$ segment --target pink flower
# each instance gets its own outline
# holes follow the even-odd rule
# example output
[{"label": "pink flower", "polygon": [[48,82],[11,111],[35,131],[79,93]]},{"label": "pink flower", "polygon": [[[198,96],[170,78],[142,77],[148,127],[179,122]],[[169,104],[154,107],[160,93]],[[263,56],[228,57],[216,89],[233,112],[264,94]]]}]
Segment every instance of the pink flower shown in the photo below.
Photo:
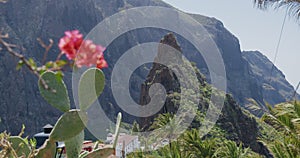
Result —
[{"label": "pink flower", "polygon": [[104,58],[103,53],[102,56],[99,57],[97,61],[97,66],[96,67],[100,69],[108,67],[108,65],[105,59]]},{"label": "pink flower", "polygon": [[91,66],[95,65],[100,69],[104,68],[108,66],[107,63],[104,58],[103,53],[105,49],[105,48],[100,45],[98,45],[94,44],[91,40],[83,40],[83,35],[79,33],[78,29],[73,31],[67,31],[65,32],[65,36],[61,38],[59,43],[59,47],[63,54],[67,54],[66,55],[69,60],[74,60],[75,65],[79,68],[83,66],[91,67]]},{"label": "pink flower", "polygon": [[94,44],[91,40],[85,40],[87,41],[83,41],[80,49],[77,54],[75,62],[76,66],[80,68],[80,67],[85,66],[90,67],[93,65],[98,65],[101,63],[102,66],[96,67],[100,68],[107,67],[107,64],[103,56],[103,52],[105,49],[105,48],[99,45]]},{"label": "pink flower", "polygon": [[66,55],[69,60],[71,60],[75,59],[76,55],[77,52],[81,45],[83,41],[83,35],[78,32],[80,31],[76,30],[72,30],[74,31],[67,31],[65,32],[65,36],[61,38],[59,43],[59,47],[63,54],[67,54]]}]

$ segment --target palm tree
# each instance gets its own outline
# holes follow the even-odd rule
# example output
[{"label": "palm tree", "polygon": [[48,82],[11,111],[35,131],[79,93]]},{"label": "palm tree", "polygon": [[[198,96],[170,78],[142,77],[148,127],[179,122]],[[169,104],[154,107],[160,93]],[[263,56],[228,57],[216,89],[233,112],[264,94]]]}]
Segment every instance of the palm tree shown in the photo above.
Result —
[{"label": "palm tree", "polygon": [[282,158],[299,158],[300,152],[300,103],[298,102],[295,102],[291,103],[284,103],[274,106],[274,108],[270,107],[269,106],[270,114],[265,114],[262,118],[262,120],[274,127],[276,129],[280,131],[285,135],[283,139],[281,140],[275,140],[273,145],[272,145],[271,149],[275,157]]},{"label": "palm tree", "polygon": [[269,107],[270,113],[272,115],[284,126],[290,131],[295,134],[298,135],[300,135],[300,103],[298,102],[294,102],[290,103],[284,103],[276,105],[272,108]]},{"label": "palm tree", "polygon": [[288,9],[290,16],[295,16],[298,20],[300,17],[300,0],[254,0],[254,3],[258,5],[258,7],[263,8],[273,7],[273,8],[277,9],[282,7],[286,7]]},{"label": "palm tree", "polygon": [[174,141],[170,143],[172,145],[168,146],[164,146],[166,147],[160,149],[159,151],[162,158],[193,158],[189,156],[187,151],[182,148],[183,146],[183,142],[179,141]]},{"label": "palm tree", "polygon": [[279,158],[299,158],[300,156],[299,148],[300,149],[299,139],[296,138],[292,135],[288,135],[290,136],[286,136],[283,141],[280,141],[276,140],[271,148],[271,149],[273,153],[274,157]]},{"label": "palm tree", "polygon": [[196,129],[192,129],[191,131],[187,131],[183,136],[184,147],[185,151],[188,151],[189,156],[195,158],[212,158],[215,153],[217,146],[216,140],[214,139],[208,139],[202,140],[200,136],[199,131]]},{"label": "palm tree", "polygon": [[219,148],[218,149],[215,154],[215,157],[232,158],[244,158],[248,157],[248,154],[249,148],[245,148],[245,150],[242,146],[242,144],[241,142],[238,146],[234,141],[229,141],[229,140],[224,142],[224,146]]},{"label": "palm tree", "polygon": [[167,139],[168,139],[170,147],[171,147],[171,142],[172,140],[177,138],[177,137],[180,133],[181,128],[182,120],[175,119],[174,115],[169,113],[164,113],[166,114],[159,114],[157,118],[154,119],[154,122],[150,128],[157,131],[155,134],[158,139],[163,139],[159,141],[161,141],[166,138]]}]

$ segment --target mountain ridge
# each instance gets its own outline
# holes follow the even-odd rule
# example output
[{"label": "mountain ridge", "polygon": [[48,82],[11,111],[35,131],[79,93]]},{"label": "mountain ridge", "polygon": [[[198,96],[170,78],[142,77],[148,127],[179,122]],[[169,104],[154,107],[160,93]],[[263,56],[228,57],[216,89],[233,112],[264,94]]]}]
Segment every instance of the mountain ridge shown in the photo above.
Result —
[{"label": "mountain ridge", "polygon": [[[242,55],[245,60],[247,60],[250,65],[252,73],[256,76],[258,81],[261,81],[262,86],[263,84],[263,89],[264,101],[272,105],[277,104],[281,102],[285,102],[290,101],[294,99],[293,96],[295,91],[293,86],[286,80],[284,73],[280,70],[264,55],[259,51],[244,51],[243,50]],[[299,101],[299,94],[296,94],[295,98],[296,97]]]}]

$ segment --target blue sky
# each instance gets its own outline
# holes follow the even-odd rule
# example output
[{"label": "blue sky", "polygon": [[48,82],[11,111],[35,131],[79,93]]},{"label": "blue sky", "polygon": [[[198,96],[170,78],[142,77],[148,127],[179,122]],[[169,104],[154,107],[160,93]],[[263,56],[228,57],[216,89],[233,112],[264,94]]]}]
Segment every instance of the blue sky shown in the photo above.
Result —
[{"label": "blue sky", "polygon": [[[243,50],[258,50],[268,57],[272,61],[274,60],[275,52],[285,14],[285,10],[284,8],[277,10],[269,9],[263,11],[255,7],[252,0],[162,0],[181,10],[186,12],[199,14],[211,17],[214,17],[222,21],[226,28],[236,36],[240,41],[242,51]],[[293,17],[288,16],[284,28],[277,59],[275,65],[285,74],[288,81],[295,87],[300,80],[299,66],[300,64],[300,20],[298,21]]]}]

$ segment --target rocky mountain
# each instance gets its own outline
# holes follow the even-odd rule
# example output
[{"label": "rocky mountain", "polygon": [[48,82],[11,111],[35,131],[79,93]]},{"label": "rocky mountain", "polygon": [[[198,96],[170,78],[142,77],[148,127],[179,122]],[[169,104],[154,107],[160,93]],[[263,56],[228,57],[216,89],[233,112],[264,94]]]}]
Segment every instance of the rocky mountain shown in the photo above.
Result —
[{"label": "rocky mountain", "polygon": [[[277,104],[283,102],[290,101],[294,99],[295,92],[294,91],[294,87],[286,80],[285,76],[268,58],[258,51],[243,51],[242,53],[242,57],[249,63],[252,76],[255,76],[259,85],[262,85],[262,93],[264,101],[272,105]],[[298,94],[296,94],[295,98],[300,99]]]},{"label": "rocky mountain", "polygon": [[[240,47],[239,40],[231,33],[226,29],[222,23],[216,19],[212,18],[208,18],[200,15],[191,15],[204,26],[212,36],[222,55],[225,65],[227,81],[227,92],[233,95],[236,100],[242,105],[248,102],[247,101],[246,98],[252,98],[256,100],[259,104],[263,104],[263,98],[261,94],[261,85],[258,84],[255,79],[250,73],[250,68],[248,65],[247,61],[243,59]],[[199,59],[196,63],[203,63],[205,62]],[[204,71],[202,67],[200,64],[200,70]],[[188,52],[193,52],[193,50],[189,49]],[[184,45],[182,50],[185,50]],[[204,73],[206,76],[208,75]]]},{"label": "rocky mountain", "polygon": [[[44,51],[35,39],[39,37],[46,41],[50,38],[57,42],[66,30],[78,29],[85,35],[95,26],[105,18],[123,9],[140,6],[157,6],[172,7],[167,4],[159,0],[66,0],[62,1],[56,0],[47,1],[33,0],[22,1],[10,0],[6,3],[0,3],[0,27],[2,31],[8,33],[11,37],[10,42],[15,43],[24,48],[21,53],[41,61]],[[13,58],[8,54],[1,50],[0,55],[0,90],[0,105],[1,109],[0,116],[1,120],[0,127],[0,131],[7,130],[16,135],[20,129],[23,122],[27,128],[26,133],[31,135],[40,131],[41,127],[48,123],[54,123],[56,119],[60,116],[60,113],[45,102],[38,92],[37,83],[37,78],[24,69],[20,72],[15,70],[17,60]],[[241,51],[238,39],[227,30],[219,20],[199,15],[191,15],[206,28],[213,38],[221,53],[225,63],[228,88],[227,92],[231,94],[237,102],[243,105],[247,103],[247,98],[253,98],[259,105],[264,106],[264,100],[272,100],[271,95],[264,90],[264,85],[256,79],[257,76],[253,75],[253,67],[250,63],[250,59],[246,60]],[[106,77],[107,83],[110,83],[112,70],[116,62],[125,51],[140,43],[151,42],[157,42],[170,31],[166,30],[150,28],[145,28],[127,32],[116,39],[108,46],[104,56],[108,61],[110,67],[104,70]],[[197,66],[209,81],[209,72],[202,57],[198,55],[197,50],[185,39],[175,33],[183,53],[190,61],[195,62]],[[142,86],[150,70],[150,65],[137,69],[132,76],[129,87],[131,95],[138,103]],[[114,99],[111,91],[110,84],[106,84],[104,93],[99,99],[103,107],[110,117],[114,117],[116,112],[121,110],[117,105]],[[51,50],[49,59],[55,57],[58,52],[58,48],[56,46]],[[68,87],[71,87],[70,73],[67,72],[65,78]],[[124,113],[127,122],[135,120],[128,114]],[[278,87],[281,91],[281,94],[288,94],[291,89],[282,89]],[[72,96],[72,90],[69,88],[69,95]],[[274,99],[274,104],[278,101]],[[288,82],[282,82],[284,85]],[[276,86],[271,84],[272,88]],[[279,82],[271,82],[275,84]]]},{"label": "rocky mountain", "polygon": [[[159,50],[153,64],[145,81],[141,86],[140,101],[139,100],[140,105],[146,105],[151,102],[151,98],[157,97],[162,94],[157,93],[150,98],[149,93],[150,95],[150,87],[154,84],[159,83],[163,85],[168,95],[164,104],[164,105],[157,114],[150,117],[143,118],[139,118],[139,123],[142,128],[146,128],[150,126],[154,119],[158,114],[167,113],[176,113],[179,107],[174,103],[174,99],[176,99],[175,95],[181,93],[180,89],[181,89],[180,83],[176,76],[176,74],[168,67],[159,63],[158,61],[163,58],[171,58],[175,54],[177,54],[172,51],[167,49],[157,49]],[[174,34],[169,33],[161,39],[160,43],[168,45],[174,48],[181,53],[182,53],[181,47],[180,47]],[[182,58],[178,58],[177,60],[182,60]],[[178,64],[184,61],[178,61]],[[205,81],[199,80],[203,83]],[[177,100],[180,100],[179,97]]]},{"label": "rocky mountain", "polygon": [[[265,146],[257,141],[260,134],[259,126],[255,119],[244,111],[235,100],[228,93],[225,97],[224,105],[216,126],[219,127],[227,133],[226,138],[232,140],[239,142],[243,142],[245,146],[249,147],[256,152],[264,155],[269,156],[269,151]],[[154,119],[160,114],[167,113],[176,114],[180,106],[189,106],[184,104],[180,104],[182,99],[186,102],[191,101],[192,102],[195,100],[191,97],[187,101],[182,94],[181,89],[185,89],[180,83],[174,72],[177,68],[172,65],[168,67],[154,62],[145,81],[141,86],[140,103],[142,105],[148,104],[151,100],[151,98],[156,96],[149,97],[150,91],[150,87],[157,83],[161,83],[165,87],[167,94],[166,100],[160,111],[155,115],[148,117],[139,118],[139,125],[145,130],[149,129]],[[205,81],[204,77],[196,67],[195,68],[198,84],[194,85],[200,87],[199,101],[198,110],[204,113],[207,111],[208,106],[214,106],[208,101],[212,92],[210,85]],[[163,37],[160,43],[168,45],[174,48],[181,53],[182,53],[181,47],[180,47],[174,34],[169,33]],[[170,58],[174,57],[174,50],[164,49],[159,49],[156,57],[156,61],[162,58]],[[196,128],[201,126],[202,122],[196,119],[202,116],[197,115],[190,126]],[[182,65],[181,71],[189,72],[186,67]],[[178,63],[184,62],[184,60],[178,57]],[[191,92],[187,96],[193,96],[193,92]],[[160,95],[158,92],[154,95]]]}]

